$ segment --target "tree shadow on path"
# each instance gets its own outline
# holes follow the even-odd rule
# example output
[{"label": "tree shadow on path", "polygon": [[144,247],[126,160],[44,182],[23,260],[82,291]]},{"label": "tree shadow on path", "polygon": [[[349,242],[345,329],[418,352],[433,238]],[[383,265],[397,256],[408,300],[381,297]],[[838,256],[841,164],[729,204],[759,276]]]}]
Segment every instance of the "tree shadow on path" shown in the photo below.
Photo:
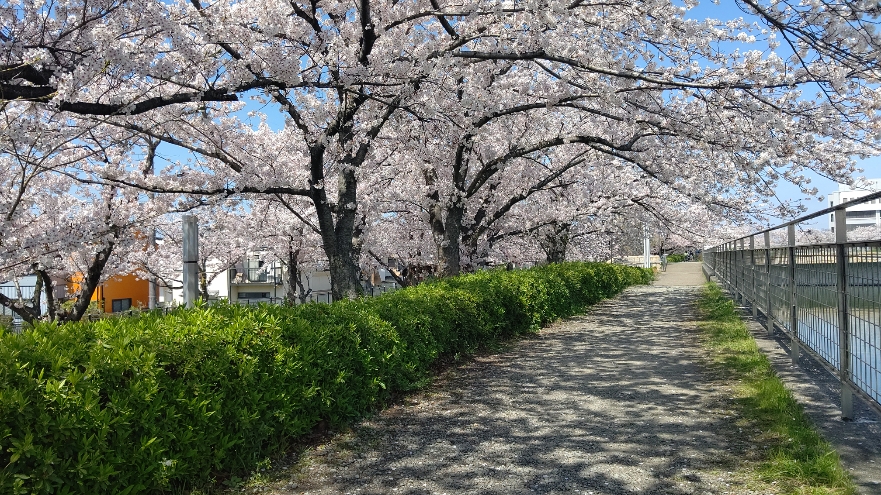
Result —
[{"label": "tree shadow on path", "polygon": [[731,442],[732,418],[725,413],[727,400],[708,376],[701,362],[693,305],[699,288],[638,287],[594,307],[587,315],[569,319],[543,331],[540,337],[523,341],[508,352],[479,359],[451,372],[444,387],[362,422],[347,440],[329,448],[338,452],[314,457],[291,492],[386,494],[470,493],[493,494],[569,493],[640,494],[752,493],[727,474],[749,447]]}]

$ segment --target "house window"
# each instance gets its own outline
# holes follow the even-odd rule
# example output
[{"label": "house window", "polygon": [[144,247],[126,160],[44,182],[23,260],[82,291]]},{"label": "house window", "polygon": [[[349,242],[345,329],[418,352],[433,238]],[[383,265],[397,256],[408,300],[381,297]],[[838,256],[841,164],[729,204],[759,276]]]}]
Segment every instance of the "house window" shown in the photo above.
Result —
[{"label": "house window", "polygon": [[238,299],[266,299],[270,298],[270,292],[238,292]]},{"label": "house window", "polygon": [[259,258],[259,254],[247,259],[247,280],[250,282],[268,282],[268,273],[263,268],[266,262]]},{"label": "house window", "polygon": [[126,311],[131,308],[132,298],[127,298],[125,299],[116,299],[112,300],[112,312],[116,313]]}]

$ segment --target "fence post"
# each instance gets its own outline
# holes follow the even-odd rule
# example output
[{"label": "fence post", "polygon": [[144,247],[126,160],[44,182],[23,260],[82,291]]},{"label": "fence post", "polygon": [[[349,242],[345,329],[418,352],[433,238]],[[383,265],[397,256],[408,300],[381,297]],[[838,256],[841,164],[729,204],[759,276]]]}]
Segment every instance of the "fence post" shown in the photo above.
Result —
[{"label": "fence post", "polygon": [[734,294],[735,300],[738,304],[742,304],[741,297],[741,281],[739,275],[739,262],[738,241],[736,240],[732,242],[732,261],[734,285]]},{"label": "fence post", "polygon": [[748,300],[747,293],[749,285],[746,270],[746,242],[744,237],[739,240],[740,245],[739,248],[739,256],[740,288],[740,301],[742,306],[745,305]]},{"label": "fence post", "polygon": [[790,352],[791,358],[794,364],[798,362],[800,351],[798,333],[797,302],[796,257],[795,254],[795,225],[791,224],[787,227],[788,261],[788,265],[790,293],[790,335],[791,339]]},{"label": "fence post", "polygon": [[738,260],[739,258],[738,271],[740,275],[740,304],[743,306],[746,302],[746,294],[747,282],[745,268],[746,253],[745,250],[745,239],[741,238],[739,241]]},{"label": "fence post", "polygon": [[853,415],[853,394],[848,382],[850,378],[850,346],[849,313],[847,293],[848,286],[847,271],[847,242],[846,213],[844,209],[837,209],[834,214],[835,218],[836,264],[838,279],[838,299],[839,348],[840,352],[839,365],[839,376],[841,388],[841,419],[851,419]]},{"label": "fence post", "polygon": [[736,246],[734,241],[728,242],[728,257],[727,272],[729,283],[728,281],[729,290],[735,294],[735,300],[736,298],[737,285],[735,265],[736,267]]},{"label": "fence post", "polygon": [[772,285],[771,280],[771,253],[770,232],[766,231],[763,236],[766,250],[765,253],[765,268],[767,277],[766,288],[766,314],[765,312],[766,319],[767,333],[772,334],[774,330],[772,306],[772,293],[771,289]]},{"label": "fence post", "polygon": [[740,262],[741,284],[741,305],[745,305],[748,301],[749,279],[746,269],[747,255],[747,246],[745,238],[740,238]]},{"label": "fence post", "polygon": [[735,266],[736,258],[736,247],[734,241],[728,242],[728,255],[727,274],[729,282],[728,283],[729,289],[734,293],[736,298],[737,283]]},{"label": "fence post", "polygon": [[732,242],[725,243],[725,266],[726,288],[733,293],[735,288],[734,277],[732,271],[733,262],[732,253],[733,253],[732,246]]},{"label": "fence post", "polygon": [[[718,281],[718,265],[719,247],[712,247],[712,255],[711,259],[712,263],[712,270],[711,274],[716,275]],[[710,277],[708,275],[708,282],[710,281]]]},{"label": "fence post", "polygon": [[733,277],[735,281],[735,286],[734,297],[738,305],[742,305],[741,296],[741,288],[742,282],[740,278],[739,265],[740,267],[740,253],[738,249],[738,240],[732,241],[732,259]]},{"label": "fence post", "polygon": [[[715,261],[715,255],[712,250],[715,248],[711,248],[711,250],[704,250],[702,256],[702,272],[707,283],[711,282],[711,269],[712,271],[710,260]],[[708,260],[707,256],[710,256],[709,260]]]},{"label": "fence post", "polygon": [[752,314],[755,318],[758,314],[757,300],[758,300],[756,288],[756,276],[755,272],[756,268],[755,249],[755,235],[751,235],[749,238],[750,262],[751,290],[751,296]]}]

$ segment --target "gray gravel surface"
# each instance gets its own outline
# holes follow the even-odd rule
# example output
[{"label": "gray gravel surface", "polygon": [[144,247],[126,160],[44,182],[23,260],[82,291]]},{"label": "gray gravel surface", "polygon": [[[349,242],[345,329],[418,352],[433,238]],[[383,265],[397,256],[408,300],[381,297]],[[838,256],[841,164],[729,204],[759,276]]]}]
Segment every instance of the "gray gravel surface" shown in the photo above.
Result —
[{"label": "gray gravel surface", "polygon": [[737,472],[738,463],[749,462],[759,447],[739,439],[739,426],[731,411],[731,389],[716,379],[703,360],[695,324],[696,287],[632,287],[616,298],[596,305],[588,314],[558,323],[500,353],[481,357],[447,372],[429,389],[363,422],[325,444],[308,451],[259,487],[245,489],[267,493],[358,494],[523,494],[546,493],[623,494],[775,494],[774,485],[747,486]]}]

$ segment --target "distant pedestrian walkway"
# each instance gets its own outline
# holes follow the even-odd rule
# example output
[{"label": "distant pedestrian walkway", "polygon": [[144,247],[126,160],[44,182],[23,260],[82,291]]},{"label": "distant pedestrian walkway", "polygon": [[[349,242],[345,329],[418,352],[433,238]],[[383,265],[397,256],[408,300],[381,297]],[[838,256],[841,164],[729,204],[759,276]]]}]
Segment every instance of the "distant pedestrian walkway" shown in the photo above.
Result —
[{"label": "distant pedestrian walkway", "polygon": [[679,287],[690,287],[701,286],[705,281],[700,262],[680,262],[676,263],[668,263],[666,271],[658,273],[658,279],[652,284],[656,286]]}]

